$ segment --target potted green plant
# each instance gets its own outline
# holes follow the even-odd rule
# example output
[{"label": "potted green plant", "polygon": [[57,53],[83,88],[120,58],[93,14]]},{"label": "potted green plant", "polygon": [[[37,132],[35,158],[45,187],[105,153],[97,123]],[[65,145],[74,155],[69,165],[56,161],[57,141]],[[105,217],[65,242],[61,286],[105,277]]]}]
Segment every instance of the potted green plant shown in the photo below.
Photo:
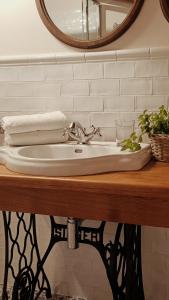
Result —
[{"label": "potted green plant", "polygon": [[141,149],[142,136],[147,133],[149,137],[153,155],[157,160],[162,161],[169,162],[169,113],[163,104],[159,109],[159,111],[157,112],[149,112],[146,110],[140,115],[138,119],[139,121],[139,127],[141,130],[140,136],[135,133],[137,132],[133,132],[128,139],[126,139],[121,143],[122,149],[122,151],[127,149],[131,151],[136,151],[140,149]]}]

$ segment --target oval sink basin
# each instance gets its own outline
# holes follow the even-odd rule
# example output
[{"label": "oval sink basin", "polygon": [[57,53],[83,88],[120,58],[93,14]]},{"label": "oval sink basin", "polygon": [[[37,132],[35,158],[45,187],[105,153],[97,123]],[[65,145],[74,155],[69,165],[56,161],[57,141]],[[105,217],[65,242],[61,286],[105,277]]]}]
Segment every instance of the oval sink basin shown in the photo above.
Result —
[{"label": "oval sink basin", "polygon": [[71,143],[63,144],[39,145],[16,147],[5,146],[0,148],[0,162],[6,165],[6,167],[13,171],[32,175],[57,176],[62,176],[85,175],[116,171],[139,170],[151,159],[151,151],[150,146],[146,144],[142,144],[142,149],[136,152],[121,152],[120,147],[116,147],[116,143],[101,142],[95,143],[94,142],[89,145],[80,145]]}]

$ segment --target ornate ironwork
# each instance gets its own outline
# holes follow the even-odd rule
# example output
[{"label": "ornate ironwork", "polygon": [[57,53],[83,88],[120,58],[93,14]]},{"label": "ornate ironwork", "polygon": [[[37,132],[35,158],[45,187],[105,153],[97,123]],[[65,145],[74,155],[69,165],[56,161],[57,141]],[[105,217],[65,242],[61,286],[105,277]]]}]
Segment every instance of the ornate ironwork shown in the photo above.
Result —
[{"label": "ornate ironwork", "polygon": [[[8,288],[8,280],[9,276],[12,276],[14,283],[12,293],[12,300],[29,300],[36,299],[45,292],[47,298],[51,298],[51,291],[49,282],[47,277],[43,268],[43,260],[40,255],[39,250],[37,239],[36,228],[36,222],[35,215],[27,215],[23,213],[19,213],[3,212],[4,225],[5,231],[5,263],[4,282],[2,296],[2,300],[10,299],[7,292]],[[15,218],[15,222],[12,225],[13,217]],[[29,248],[29,256],[28,253],[28,246]],[[22,234],[21,239],[20,236],[21,232]]]},{"label": "ornate ironwork", "polygon": [[[50,215],[51,229],[51,236],[46,250],[42,257],[40,255],[36,231],[36,220],[35,215],[27,215],[27,221],[24,213],[17,213],[3,212],[4,223],[5,227],[6,255],[3,293],[2,300],[8,300],[7,287],[9,273],[12,275],[14,282],[12,293],[12,300],[29,300],[38,299],[44,292],[47,298],[51,298],[51,288],[46,274],[44,270],[44,265],[54,245],[59,242],[63,241],[67,242],[67,225],[56,223],[54,217]],[[116,232],[113,240],[105,244],[103,239],[106,222],[101,222],[98,228],[82,226],[78,225],[77,243],[92,245],[99,253],[104,264],[109,282],[111,287],[114,300],[144,300],[144,293],[142,280],[141,257],[141,227],[136,225],[120,224],[117,225]],[[15,224],[15,232],[13,232],[12,220],[12,216],[17,217],[17,224]],[[18,269],[15,268],[16,264],[14,261],[16,251],[18,256]],[[19,242],[19,234],[22,229],[22,246]],[[28,243],[30,249],[28,256],[27,252]],[[34,263],[36,259],[36,264]]]},{"label": "ornate ironwork", "polygon": [[114,298],[114,300],[144,300],[144,293],[142,277],[141,254],[141,226],[122,224],[118,224],[115,236],[114,243],[110,242],[105,246],[106,260],[105,265]]}]

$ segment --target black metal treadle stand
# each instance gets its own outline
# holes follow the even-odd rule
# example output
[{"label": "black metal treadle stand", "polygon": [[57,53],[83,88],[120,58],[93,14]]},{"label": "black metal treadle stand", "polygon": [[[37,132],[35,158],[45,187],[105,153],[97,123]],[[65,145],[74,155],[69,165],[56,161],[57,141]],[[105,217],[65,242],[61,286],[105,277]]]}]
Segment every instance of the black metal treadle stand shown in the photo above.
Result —
[{"label": "black metal treadle stand", "polygon": [[[49,216],[51,227],[51,234],[49,242],[45,252],[41,256],[38,243],[36,229],[36,216],[33,214],[3,212],[4,227],[5,233],[5,261],[4,280],[2,296],[2,300],[9,300],[8,289],[8,285],[9,278],[13,280],[13,285],[11,293],[11,300],[33,300],[40,299],[40,296],[45,295],[47,299],[52,298],[50,283],[44,270],[44,266],[51,251],[55,244],[62,241],[67,241],[67,225],[63,224],[57,224],[53,216]],[[145,300],[142,279],[141,252],[141,226],[124,224],[119,223],[113,240],[104,245],[103,237],[106,222],[103,221],[98,228],[88,227],[79,225],[78,229],[77,238],[77,243],[87,244],[92,246],[98,251],[100,255],[106,270],[108,279],[112,290],[113,300]]]}]

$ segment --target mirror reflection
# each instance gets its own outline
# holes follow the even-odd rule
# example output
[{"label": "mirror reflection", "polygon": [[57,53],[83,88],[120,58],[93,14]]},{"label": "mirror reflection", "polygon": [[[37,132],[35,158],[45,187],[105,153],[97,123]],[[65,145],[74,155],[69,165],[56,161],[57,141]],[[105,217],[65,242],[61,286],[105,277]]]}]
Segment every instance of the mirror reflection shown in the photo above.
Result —
[{"label": "mirror reflection", "polygon": [[169,22],[169,0],[160,0],[161,7],[164,15],[168,22]]},{"label": "mirror reflection", "polygon": [[65,34],[77,39],[85,41],[99,39],[104,37],[117,28],[127,17],[135,2],[135,0],[68,0],[45,0],[44,2],[48,13],[50,18],[55,25]]}]

